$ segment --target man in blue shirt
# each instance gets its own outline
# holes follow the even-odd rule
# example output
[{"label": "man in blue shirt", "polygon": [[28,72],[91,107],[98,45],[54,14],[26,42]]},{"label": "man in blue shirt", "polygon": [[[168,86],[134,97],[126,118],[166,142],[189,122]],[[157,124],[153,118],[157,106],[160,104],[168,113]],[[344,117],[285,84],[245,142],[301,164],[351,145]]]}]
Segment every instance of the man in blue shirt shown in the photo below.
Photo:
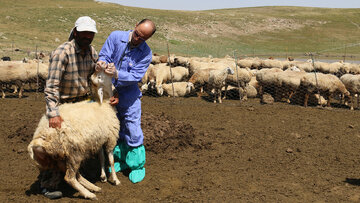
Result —
[{"label": "man in blue shirt", "polygon": [[114,150],[115,164],[115,168],[116,172],[126,169],[130,169],[129,178],[131,182],[136,183],[142,181],[145,176],[145,149],[143,145],[143,133],[141,127],[141,100],[142,94],[138,87],[138,83],[144,75],[152,59],[152,52],[145,41],[151,37],[155,33],[156,29],[155,25],[150,19],[144,19],[135,25],[135,30],[125,31],[115,31],[111,33],[105,42],[99,54],[99,59],[97,67],[105,67],[105,72],[113,76],[113,84],[116,89],[119,102],[116,106],[118,112],[117,115],[120,121],[120,136],[117,145]]}]

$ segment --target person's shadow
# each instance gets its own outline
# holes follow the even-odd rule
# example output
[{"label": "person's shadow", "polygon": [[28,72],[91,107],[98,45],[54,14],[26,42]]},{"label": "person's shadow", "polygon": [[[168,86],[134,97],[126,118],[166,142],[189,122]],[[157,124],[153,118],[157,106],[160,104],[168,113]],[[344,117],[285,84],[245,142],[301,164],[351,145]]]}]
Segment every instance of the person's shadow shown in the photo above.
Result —
[{"label": "person's shadow", "polygon": [[[88,159],[83,162],[79,171],[83,177],[92,183],[100,182],[101,168],[100,162],[98,158],[92,158]],[[63,178],[59,185],[58,190],[62,192],[63,196],[63,197],[78,198],[84,198],[80,196],[74,196],[74,194],[78,192],[78,191],[73,188],[68,184],[66,182]],[[27,196],[36,195],[42,195],[42,192],[40,188],[40,175],[38,178],[30,187],[25,193]],[[128,177],[130,172],[130,170],[125,170],[120,172],[124,175]],[[105,158],[105,167],[108,168],[108,161],[106,157]],[[108,170],[107,172],[107,177],[109,177]]]},{"label": "person's shadow", "polygon": [[352,185],[359,186],[360,186],[360,179],[359,179],[345,178],[347,179],[343,182],[348,183]]},{"label": "person's shadow", "polygon": [[[62,180],[59,186],[59,192],[60,190],[63,194],[63,197],[73,197],[74,195],[77,191],[70,186],[63,180]],[[42,195],[42,192],[40,188],[40,181],[39,179],[35,181],[25,193],[27,196],[38,195]]]}]

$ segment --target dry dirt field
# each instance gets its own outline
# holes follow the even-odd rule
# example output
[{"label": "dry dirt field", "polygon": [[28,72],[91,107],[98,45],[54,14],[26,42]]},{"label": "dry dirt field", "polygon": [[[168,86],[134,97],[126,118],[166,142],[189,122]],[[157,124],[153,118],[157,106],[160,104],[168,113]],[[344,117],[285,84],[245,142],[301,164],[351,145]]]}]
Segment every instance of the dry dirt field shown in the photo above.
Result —
[{"label": "dry dirt field", "polygon": [[[100,182],[98,176],[97,160],[90,160],[83,167],[84,176],[102,188],[102,192],[96,194],[100,202],[360,202],[360,110],[351,111],[347,109],[335,107],[331,108],[305,107],[283,103],[277,103],[270,105],[261,105],[258,99],[253,99],[241,104],[235,100],[226,101],[220,105],[195,97],[177,99],[162,97],[158,98],[143,96],[143,118],[142,123],[145,136],[145,145],[147,149],[146,176],[142,183],[132,184],[124,173],[117,173],[122,185],[116,186]],[[25,92],[26,97],[21,99],[15,98],[0,99],[0,124],[1,128],[0,135],[0,202],[45,202],[49,201],[39,193],[38,170],[28,156],[26,149],[39,120],[45,110],[44,95]],[[81,198],[78,193],[66,184],[62,184],[63,198],[51,202],[90,202]]]}]

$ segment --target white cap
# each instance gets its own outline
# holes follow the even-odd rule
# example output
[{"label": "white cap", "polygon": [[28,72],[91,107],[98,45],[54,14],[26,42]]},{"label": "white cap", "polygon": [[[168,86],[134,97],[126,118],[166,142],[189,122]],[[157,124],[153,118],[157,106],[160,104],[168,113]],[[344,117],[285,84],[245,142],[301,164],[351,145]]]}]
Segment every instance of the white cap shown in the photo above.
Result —
[{"label": "white cap", "polygon": [[71,31],[70,35],[68,40],[70,41],[74,38],[73,33],[74,29],[77,28],[75,29],[79,32],[86,31],[97,33],[96,24],[96,22],[88,16],[82,16],[77,19],[75,23],[75,26]]}]

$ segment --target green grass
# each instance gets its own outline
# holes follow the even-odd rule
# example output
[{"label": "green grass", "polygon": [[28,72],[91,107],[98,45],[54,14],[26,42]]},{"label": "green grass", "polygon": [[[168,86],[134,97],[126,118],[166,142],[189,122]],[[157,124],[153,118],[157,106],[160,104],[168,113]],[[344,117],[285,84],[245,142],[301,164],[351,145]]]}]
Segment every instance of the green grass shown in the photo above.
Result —
[{"label": "green grass", "polygon": [[[0,10],[0,56],[8,55],[16,59],[20,59],[35,51],[36,47],[38,51],[50,52],[67,39],[70,31],[79,16],[88,15],[96,21],[99,33],[95,37],[93,44],[99,52],[109,33],[115,30],[125,30],[134,29],[135,23],[144,18],[149,18],[155,21],[157,28],[157,32],[148,42],[154,53],[167,54],[167,42],[171,53],[187,56],[205,56],[222,57],[226,55],[233,56],[235,50],[238,57],[258,55],[294,55],[301,56],[309,52],[317,52],[328,55],[344,55],[360,57],[360,46],[350,46],[360,42],[360,9],[335,9],[300,7],[263,7],[228,9],[201,11],[175,11],[127,7],[115,4],[95,2],[91,0],[85,0],[79,1],[69,0],[2,0]],[[14,51],[15,47],[21,51]]]}]

